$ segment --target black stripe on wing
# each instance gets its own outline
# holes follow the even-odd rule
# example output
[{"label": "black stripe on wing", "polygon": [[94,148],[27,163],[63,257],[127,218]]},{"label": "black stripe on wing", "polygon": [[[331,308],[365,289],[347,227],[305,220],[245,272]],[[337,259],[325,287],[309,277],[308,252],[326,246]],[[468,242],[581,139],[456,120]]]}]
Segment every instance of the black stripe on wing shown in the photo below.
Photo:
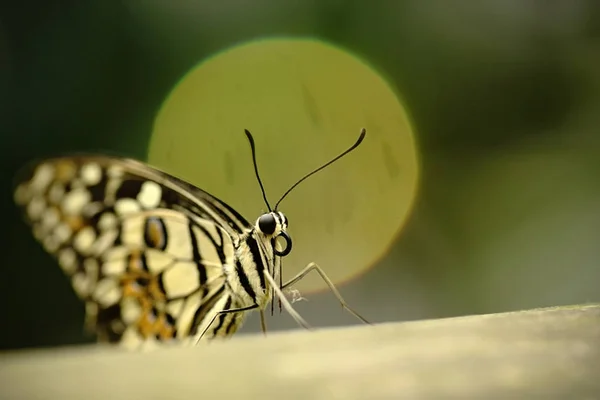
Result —
[{"label": "black stripe on wing", "polygon": [[[22,204],[27,200],[23,198],[23,183],[34,182],[29,192],[45,195],[51,188],[55,196],[62,190],[67,192],[76,187],[84,186],[90,196],[90,201],[110,207],[120,200],[136,200],[143,198],[149,200],[143,204],[145,210],[158,207],[176,209],[184,213],[211,220],[226,229],[230,235],[241,234],[251,228],[251,224],[233,208],[209,193],[179,178],[175,177],[141,162],[132,159],[115,157],[90,155],[91,156],[77,156],[49,159],[24,169],[17,176],[16,201]],[[158,199],[151,198],[156,193],[160,194]],[[158,186],[159,191],[152,187],[152,182]]]},{"label": "black stripe on wing", "polygon": [[15,200],[20,205],[37,238],[49,253],[55,256],[64,271],[69,277],[76,292],[85,301],[88,320],[103,340],[132,342],[149,339],[165,340],[188,335],[196,328],[192,320],[198,309],[203,308],[207,313],[217,311],[204,305],[208,299],[220,299],[214,295],[225,288],[224,264],[235,265],[232,236],[249,226],[245,220],[222,202],[202,191],[142,164],[132,160],[103,157],[73,157],[48,160],[22,173],[15,194]]}]

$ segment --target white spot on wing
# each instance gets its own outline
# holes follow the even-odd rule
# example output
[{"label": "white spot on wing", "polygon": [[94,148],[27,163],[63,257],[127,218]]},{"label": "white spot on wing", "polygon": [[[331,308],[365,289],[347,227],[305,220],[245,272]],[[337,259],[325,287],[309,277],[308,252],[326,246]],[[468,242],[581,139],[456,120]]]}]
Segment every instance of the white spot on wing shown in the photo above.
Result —
[{"label": "white spot on wing", "polygon": [[112,165],[108,167],[107,171],[107,175],[110,177],[115,178],[119,178],[123,176],[124,174],[124,170],[122,166],[116,165]]},{"label": "white spot on wing", "polygon": [[45,234],[45,229],[44,231],[43,227],[38,224],[36,224],[35,226],[34,224],[32,231],[35,238],[39,241],[40,241],[44,238]]},{"label": "white spot on wing", "polygon": [[42,214],[46,208],[46,204],[42,196],[36,196],[31,199],[27,206],[27,213],[28,217],[32,220],[36,220],[42,216]]},{"label": "white spot on wing", "polygon": [[58,262],[61,267],[67,274],[71,275],[76,271],[77,267],[77,259],[76,254],[74,250],[70,248],[64,248],[59,252],[58,257]]},{"label": "white spot on wing", "polygon": [[147,209],[155,208],[159,205],[161,198],[162,194],[162,190],[160,186],[155,182],[149,181],[145,181],[142,185],[141,189],[137,197],[137,199],[141,205],[143,207]]},{"label": "white spot on wing", "polygon": [[93,281],[96,281],[99,273],[99,266],[97,260],[93,258],[86,258],[83,263],[84,268],[89,279]]},{"label": "white spot on wing", "polygon": [[119,319],[115,319],[117,320],[113,320],[110,322],[110,326],[113,331],[117,333],[122,333],[125,331],[126,327],[124,323]]},{"label": "white spot on wing", "polygon": [[54,207],[49,207],[44,213],[41,220],[41,226],[44,230],[48,230],[52,228],[59,222],[60,216],[56,208]]},{"label": "white spot on wing", "polygon": [[90,250],[90,252],[96,255],[100,255],[103,253],[113,245],[118,235],[118,230],[109,230],[101,233],[95,242]]},{"label": "white spot on wing", "polygon": [[145,247],[144,242],[144,237],[143,230],[145,219],[143,215],[134,215],[125,219],[122,224],[122,229],[121,236],[123,244],[130,246],[136,247],[140,248]]},{"label": "white spot on wing", "polygon": [[64,243],[68,240],[69,240],[73,232],[70,226],[64,223],[60,223],[56,228],[55,227],[54,234],[60,243]]},{"label": "white spot on wing", "polygon": [[132,298],[124,298],[121,303],[121,315],[124,323],[129,325],[135,323],[139,318],[142,312],[141,307],[139,303],[136,299]]},{"label": "white spot on wing", "polygon": [[85,305],[86,314],[86,318],[89,319],[95,319],[98,313],[98,305],[95,303],[91,301],[87,301]]},{"label": "white spot on wing", "polygon": [[102,175],[102,170],[100,166],[96,163],[90,163],[92,162],[86,164],[81,167],[81,178],[86,185],[91,186],[95,185],[101,181]]},{"label": "white spot on wing", "polygon": [[103,258],[105,260],[110,260],[125,259],[128,255],[130,251],[130,249],[124,246],[117,246],[119,247],[114,247],[109,249],[104,253]]},{"label": "white spot on wing", "polygon": [[110,278],[106,278],[98,282],[94,291],[93,296],[96,301],[102,306],[107,307],[112,305],[118,302],[120,298],[122,293],[116,281]]},{"label": "white spot on wing", "polygon": [[100,230],[104,230],[113,229],[116,227],[118,221],[116,216],[112,213],[108,212],[104,212],[101,216],[98,222],[98,227]]},{"label": "white spot on wing", "polygon": [[75,215],[80,214],[84,206],[91,201],[91,195],[89,191],[84,189],[76,189],[71,191],[65,195],[62,201],[62,208],[63,212],[67,215]]},{"label": "white spot on wing", "polygon": [[118,258],[106,261],[102,265],[102,274],[110,276],[119,275],[125,272],[126,268],[126,258]]},{"label": "white spot on wing", "polygon": [[87,253],[90,249],[96,239],[96,235],[93,228],[89,226],[83,228],[75,235],[73,243],[74,248],[78,251],[82,253]]},{"label": "white spot on wing", "polygon": [[14,195],[14,201],[18,204],[22,204],[26,203],[30,196],[28,186],[25,184],[19,184],[15,190]]},{"label": "white spot on wing", "polygon": [[86,216],[90,216],[90,217],[96,214],[102,210],[106,206],[102,203],[97,201],[96,202],[92,202],[88,203],[82,208],[81,213]]},{"label": "white spot on wing", "polygon": [[45,190],[52,180],[54,176],[54,168],[49,164],[40,164],[36,169],[33,177],[30,184],[30,188],[34,191],[39,193]]},{"label": "white spot on wing", "polygon": [[60,182],[56,182],[51,185],[51,186],[48,192],[48,199],[51,203],[55,204],[59,204],[61,201],[65,193],[65,187]]},{"label": "white spot on wing", "polygon": [[60,247],[60,243],[58,239],[55,235],[48,235],[43,239],[43,243],[42,243],[44,248],[47,252],[52,253],[56,252],[59,248]]},{"label": "white spot on wing", "polygon": [[136,200],[129,198],[125,198],[123,199],[117,200],[114,207],[117,214],[122,216],[125,215],[137,212],[141,210],[140,204]]},{"label": "white spot on wing", "polygon": [[123,334],[121,338],[120,344],[124,347],[130,349],[135,349],[140,347],[143,342],[142,336],[138,333],[134,327],[128,327]]},{"label": "white spot on wing", "polygon": [[76,293],[81,297],[86,297],[89,295],[91,288],[90,282],[85,273],[81,272],[74,275],[72,279],[72,285]]}]

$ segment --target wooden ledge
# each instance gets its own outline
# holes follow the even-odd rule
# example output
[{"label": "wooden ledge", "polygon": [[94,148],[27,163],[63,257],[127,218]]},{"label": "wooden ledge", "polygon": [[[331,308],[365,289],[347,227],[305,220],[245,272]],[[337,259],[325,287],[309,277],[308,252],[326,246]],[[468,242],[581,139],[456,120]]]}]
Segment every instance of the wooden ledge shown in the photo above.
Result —
[{"label": "wooden ledge", "polygon": [[103,346],[89,346],[4,352],[0,360],[0,397],[8,399],[104,400],[163,399],[413,399],[467,398],[486,399],[600,399],[600,304],[585,305],[466,317],[319,330],[314,332],[296,331],[270,334],[268,338],[251,335],[191,348],[169,348],[146,353],[130,353]]}]

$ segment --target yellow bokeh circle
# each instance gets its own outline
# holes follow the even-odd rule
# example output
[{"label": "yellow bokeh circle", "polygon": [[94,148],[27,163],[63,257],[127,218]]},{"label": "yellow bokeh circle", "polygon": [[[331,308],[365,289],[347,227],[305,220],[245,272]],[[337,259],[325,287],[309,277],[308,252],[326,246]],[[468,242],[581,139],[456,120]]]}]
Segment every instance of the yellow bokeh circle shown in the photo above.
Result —
[{"label": "yellow bokeh circle", "polygon": [[[225,201],[252,222],[266,209],[254,174],[250,148],[243,129],[248,129],[255,137],[259,168],[271,205],[300,177],[337,155],[354,143],[363,127],[367,129],[366,139],[354,152],[302,183],[282,202],[280,209],[289,218],[289,232],[293,240],[293,252],[284,259],[284,277],[289,278],[311,261],[317,262],[334,282],[343,282],[366,270],[384,255],[395,240],[409,213],[416,194],[418,167],[414,136],[405,111],[388,84],[368,65],[350,53],[320,41],[307,39],[266,39],[246,43],[224,51],[201,63],[184,77],[166,99],[156,119],[148,153],[149,163],[188,181]],[[325,288],[316,273],[295,286],[304,293]]]}]

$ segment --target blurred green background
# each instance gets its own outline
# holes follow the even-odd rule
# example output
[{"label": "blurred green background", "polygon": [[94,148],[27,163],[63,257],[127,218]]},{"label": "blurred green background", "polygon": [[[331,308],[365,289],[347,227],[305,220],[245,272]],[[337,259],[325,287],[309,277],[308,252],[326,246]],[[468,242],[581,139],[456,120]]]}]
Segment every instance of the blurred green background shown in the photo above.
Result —
[{"label": "blurred green background", "polygon": [[[76,151],[95,151],[144,158],[156,113],[173,87],[197,63],[230,46],[253,38],[285,35],[319,38],[353,51],[376,68],[400,96],[416,129],[421,169],[419,193],[409,220],[388,255],[363,275],[339,288],[350,304],[373,322],[421,319],[600,301],[600,207],[600,3],[594,0],[561,2],[503,0],[473,1],[412,0],[372,2],[360,1],[143,1],[33,1],[0,5],[0,111],[2,138],[1,192],[5,221],[4,258],[0,286],[3,313],[0,348],[59,345],[94,340],[82,332],[83,308],[57,265],[35,241],[12,203],[11,185],[15,171],[31,159]],[[296,303],[299,312],[316,327],[356,323],[327,292],[307,296],[309,301]],[[296,328],[290,317],[277,315],[267,321],[271,330]],[[252,316],[243,331],[259,331],[258,317]]]}]

